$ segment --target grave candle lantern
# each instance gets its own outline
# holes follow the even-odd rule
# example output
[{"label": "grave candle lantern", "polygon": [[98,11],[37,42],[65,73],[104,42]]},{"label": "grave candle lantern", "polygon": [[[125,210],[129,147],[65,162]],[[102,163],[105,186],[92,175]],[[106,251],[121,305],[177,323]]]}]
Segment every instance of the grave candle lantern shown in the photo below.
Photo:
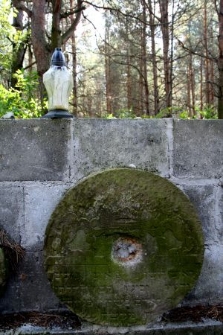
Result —
[{"label": "grave candle lantern", "polygon": [[56,48],[52,56],[51,65],[48,71],[44,73],[43,78],[43,82],[46,88],[48,96],[48,113],[43,118],[53,118],[51,119],[60,118],[73,118],[73,115],[69,113],[68,108],[69,110],[69,97],[72,90],[73,84],[73,79],[71,74],[68,70],[66,64],[64,55],[60,48]]}]

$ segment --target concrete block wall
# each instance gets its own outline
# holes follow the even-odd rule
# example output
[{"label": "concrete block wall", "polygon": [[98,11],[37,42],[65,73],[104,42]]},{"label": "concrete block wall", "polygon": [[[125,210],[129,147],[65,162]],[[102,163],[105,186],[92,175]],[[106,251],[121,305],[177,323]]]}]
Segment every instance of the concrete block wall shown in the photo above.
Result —
[{"label": "concrete block wall", "polygon": [[15,274],[9,280],[5,294],[0,299],[0,312],[38,311],[45,312],[64,308],[51,289],[44,270],[42,253],[45,230],[52,212],[68,189],[75,186],[80,180],[92,173],[109,168],[124,167],[134,167],[153,172],[168,179],[186,193],[195,207],[201,220],[205,239],[205,252],[202,272],[194,289],[182,303],[188,305],[223,303],[223,147],[223,120],[175,120],[171,119],[143,120],[119,120],[89,119],[59,120],[33,119],[31,120],[0,120],[0,224],[12,238],[26,249],[26,255]]}]

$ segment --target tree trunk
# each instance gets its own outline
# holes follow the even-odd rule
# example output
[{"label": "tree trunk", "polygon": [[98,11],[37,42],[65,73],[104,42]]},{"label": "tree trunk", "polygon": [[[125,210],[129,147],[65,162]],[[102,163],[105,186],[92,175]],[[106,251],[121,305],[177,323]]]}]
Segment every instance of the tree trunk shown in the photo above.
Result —
[{"label": "tree trunk", "polygon": [[195,86],[194,77],[193,60],[192,53],[190,53],[189,71],[189,76],[191,92],[191,116],[193,117],[195,114]]},{"label": "tree trunk", "polygon": [[50,58],[53,50],[50,47],[46,42],[45,35],[45,5],[46,1],[44,0],[34,0],[33,3],[32,15],[31,24],[31,35],[34,53],[36,59],[37,65],[37,72],[42,79],[42,75],[48,70],[50,63]]},{"label": "tree trunk", "polygon": [[61,31],[60,27],[61,11],[62,1],[60,0],[53,0],[52,2],[53,8],[52,19],[52,23],[51,40],[51,44],[52,50],[53,50],[58,47],[61,47]]},{"label": "tree trunk", "polygon": [[77,115],[77,58],[76,47],[76,43],[75,32],[72,37],[72,59],[73,77],[73,113],[76,117]]},{"label": "tree trunk", "polygon": [[159,0],[160,11],[161,15],[160,20],[162,34],[163,42],[163,52],[164,72],[164,76],[165,98],[165,107],[168,108],[172,107],[172,101],[171,80],[171,64],[169,56],[169,46],[170,42],[169,25],[169,17],[168,12],[169,0]]},{"label": "tree trunk", "polygon": [[[214,88],[213,84],[215,81],[215,76],[214,69],[215,61],[213,59],[209,59],[209,70],[210,68],[209,75],[210,84],[209,86],[210,98],[210,102],[212,106],[214,103],[214,96],[215,96],[214,92]],[[211,25],[210,38],[212,40],[216,39],[215,38],[215,35],[213,29],[213,25]]]},{"label": "tree trunk", "polygon": [[133,106],[132,99],[132,85],[131,68],[131,63],[130,48],[128,43],[127,48],[127,107],[130,111]]},{"label": "tree trunk", "polygon": [[142,60],[141,58],[142,66],[142,75],[141,73],[143,80],[143,109],[142,114],[147,115],[149,115],[149,90],[147,74],[147,38],[146,33],[147,21],[146,4],[145,0],[141,0],[143,12],[142,19],[142,27],[141,46],[141,54]]},{"label": "tree trunk", "polygon": [[37,70],[39,77],[39,90],[40,98],[42,105],[43,110],[43,102],[45,95],[46,97],[46,92],[45,88],[43,84],[43,74],[48,70],[50,63],[50,59],[52,51],[46,42],[45,35],[45,0],[34,0],[33,3],[32,15],[31,24],[31,38],[33,46],[33,49],[36,61],[37,66]]},{"label": "tree trunk", "polygon": [[189,116],[190,118],[192,114],[191,111],[191,90],[190,79],[189,68],[188,66],[187,75],[187,104],[189,112]]},{"label": "tree trunk", "polygon": [[[17,83],[17,79],[14,76],[15,73],[23,68],[23,63],[26,50],[29,38],[27,35],[27,38],[23,41],[19,43],[19,47],[16,43],[13,43],[12,47],[13,49],[12,53],[13,57],[12,56],[11,75],[11,87],[15,88]],[[22,31],[24,29],[23,24],[23,10],[19,9],[17,12],[17,14],[13,19],[13,24],[12,24],[16,30]]]},{"label": "tree trunk", "polygon": [[156,48],[155,31],[156,27],[155,29],[154,11],[152,3],[152,0],[148,0],[149,15],[149,19],[151,34],[151,52],[152,62],[153,80],[153,84],[154,104],[154,111],[150,114],[152,114],[156,115],[159,111],[160,108],[159,103],[159,96],[158,77],[157,65],[156,52]]},{"label": "tree trunk", "polygon": [[[77,115],[77,56],[76,43],[75,30],[71,38],[72,57],[72,61],[73,79],[73,104],[72,102],[73,108],[73,113],[76,117]],[[70,8],[73,8],[74,6],[74,0],[70,0]],[[73,21],[73,14],[71,18]]]},{"label": "tree trunk", "polygon": [[206,88],[205,92],[206,104],[209,105],[210,105],[210,90],[209,71],[209,60],[208,53],[209,55],[208,44],[208,36],[207,17],[207,1],[205,1],[204,4],[204,38],[205,56],[205,82]]},{"label": "tree trunk", "polygon": [[105,27],[105,68],[105,78],[106,96],[106,104],[107,114],[112,114],[112,100],[111,81],[111,66],[110,57],[109,38],[109,27]]},{"label": "tree trunk", "polygon": [[125,33],[127,42],[126,45],[126,85],[127,103],[127,109],[130,110],[131,110],[133,106],[132,95],[132,84],[131,57],[131,45],[129,39],[129,24],[128,22],[129,18],[126,18],[125,23]]},{"label": "tree trunk", "polygon": [[200,109],[202,112],[204,104],[203,101],[203,58],[201,58],[200,61]]}]

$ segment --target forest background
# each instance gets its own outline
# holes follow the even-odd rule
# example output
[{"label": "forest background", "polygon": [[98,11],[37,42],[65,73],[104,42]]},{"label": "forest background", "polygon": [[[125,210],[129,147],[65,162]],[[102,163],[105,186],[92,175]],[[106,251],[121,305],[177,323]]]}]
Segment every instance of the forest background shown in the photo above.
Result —
[{"label": "forest background", "polygon": [[19,118],[39,117],[47,113],[47,97],[42,81],[43,73],[48,70],[52,53],[56,47],[61,47],[65,55],[68,67],[72,71],[74,83],[70,104],[70,112],[79,117],[132,118],[139,117],[146,118],[157,117],[202,118],[223,118],[223,0],[96,0],[92,1],[76,0],[26,0],[0,0],[0,116],[11,110]]}]

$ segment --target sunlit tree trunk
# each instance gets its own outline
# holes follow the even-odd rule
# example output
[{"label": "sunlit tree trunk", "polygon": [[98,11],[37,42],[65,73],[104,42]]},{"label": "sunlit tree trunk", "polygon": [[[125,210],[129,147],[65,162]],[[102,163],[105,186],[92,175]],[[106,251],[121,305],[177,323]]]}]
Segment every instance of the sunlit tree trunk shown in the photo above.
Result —
[{"label": "sunlit tree trunk", "polygon": [[131,57],[130,53],[129,46],[127,46],[127,104],[128,110],[131,110],[132,106],[133,108],[132,99],[132,84],[131,67]]},{"label": "sunlit tree trunk", "polygon": [[109,35],[110,35],[108,26],[106,26],[105,29],[105,44],[104,48],[105,54],[105,83],[106,93],[105,91],[106,97],[106,106],[107,114],[112,114],[112,98],[111,79],[111,70],[110,51],[109,44],[110,40]]},{"label": "sunlit tree trunk", "polygon": [[209,61],[208,38],[208,29],[207,10],[207,1],[205,0],[204,5],[204,38],[205,56],[205,87],[206,85],[205,94],[205,100],[207,105],[210,105],[211,101],[210,100],[210,87],[209,68]]},{"label": "sunlit tree trunk", "polygon": [[[215,64],[215,60],[211,59],[208,60],[210,61],[209,68],[209,79],[211,84],[209,85],[210,101],[211,105],[214,105],[214,85],[213,85],[215,81],[215,75],[214,70]],[[213,25],[211,25],[210,32],[210,37],[211,41],[215,40],[215,34],[213,30]]]},{"label": "sunlit tree trunk", "polygon": [[141,113],[145,115],[149,115],[149,90],[147,72],[147,36],[146,32],[147,24],[147,19],[146,2],[145,0],[141,0],[142,8],[142,18],[141,39],[141,56],[140,63],[141,63],[140,67],[140,71],[142,86],[142,105],[143,109],[142,109]]},{"label": "sunlit tree trunk", "polygon": [[50,63],[50,59],[52,51],[46,41],[45,36],[45,0],[34,0],[33,3],[31,23],[31,36],[34,53],[36,61],[38,76],[39,74],[39,87],[40,99],[42,103],[42,109],[43,107],[43,100],[46,95],[45,89],[43,83],[43,74],[48,70]]},{"label": "sunlit tree trunk", "polygon": [[[73,107],[73,113],[76,117],[77,115],[77,56],[76,45],[75,30],[71,37],[71,41],[72,57],[72,64],[73,82],[73,99],[72,103]],[[74,8],[74,0],[70,0],[70,7],[71,9]],[[71,17],[71,20],[73,20],[73,14]]]},{"label": "sunlit tree trunk", "polygon": [[52,6],[53,10],[52,17],[52,23],[51,42],[51,46],[53,50],[58,47],[61,47],[61,42],[62,44],[61,37],[61,27],[60,29],[61,14],[62,0],[52,0]]},{"label": "sunlit tree trunk", "polygon": [[195,114],[195,90],[194,75],[193,62],[193,58],[192,53],[190,53],[189,58],[189,72],[188,70],[189,76],[190,90],[189,94],[191,95],[190,114],[190,115],[192,118]]},{"label": "sunlit tree trunk", "polygon": [[33,3],[32,15],[31,22],[31,35],[34,52],[37,64],[37,69],[38,73],[42,78],[43,73],[47,71],[49,67],[52,50],[46,41],[45,36],[45,0],[34,0]]},{"label": "sunlit tree trunk", "polygon": [[173,107],[172,106],[172,92],[171,87],[172,89],[171,82],[172,78],[171,77],[171,61],[169,57],[170,38],[169,19],[169,13],[168,9],[169,4],[169,0],[159,0],[160,14],[161,14],[160,18],[160,22],[162,34],[163,44],[163,54],[164,72],[164,76],[165,98],[165,103],[167,108]]},{"label": "sunlit tree trunk", "polygon": [[159,96],[158,77],[157,65],[156,50],[155,32],[156,28],[155,26],[154,11],[154,7],[153,9],[154,1],[152,4],[152,0],[148,0],[149,18],[150,29],[151,35],[151,51],[152,63],[153,81],[153,85],[154,105],[154,111],[151,111],[151,115],[152,114],[156,115],[159,111],[160,108],[159,103]]},{"label": "sunlit tree trunk", "polygon": [[126,81],[127,99],[127,106],[128,110],[131,110],[133,108],[132,95],[132,83],[131,58],[131,46],[129,40],[129,24],[128,22],[129,18],[126,18],[125,23],[125,31],[127,43],[126,44],[126,77],[127,77]]},{"label": "sunlit tree trunk", "polygon": [[203,58],[201,58],[200,61],[200,110],[202,111],[204,106],[203,99]]},{"label": "sunlit tree trunk", "polygon": [[189,112],[189,113],[190,118],[192,114],[191,111],[191,89],[190,80],[189,69],[187,69],[187,104]]},{"label": "sunlit tree trunk", "polygon": [[76,115],[77,115],[77,79],[77,57],[76,46],[76,42],[75,33],[74,33],[71,40],[72,56],[72,61],[73,85],[73,103],[72,101],[73,109],[73,114]]}]

